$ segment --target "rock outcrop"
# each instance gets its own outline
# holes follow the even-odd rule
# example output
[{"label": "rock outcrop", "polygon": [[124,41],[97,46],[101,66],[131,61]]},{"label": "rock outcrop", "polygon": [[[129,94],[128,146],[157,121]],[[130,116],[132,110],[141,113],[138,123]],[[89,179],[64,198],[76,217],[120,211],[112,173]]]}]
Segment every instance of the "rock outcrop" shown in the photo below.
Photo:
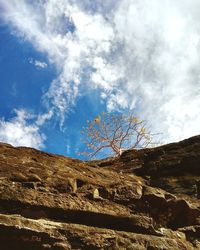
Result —
[{"label": "rock outcrop", "polygon": [[16,148],[4,143],[0,143],[0,249],[17,249],[21,250],[48,249],[80,249],[92,250],[99,249],[116,250],[120,249],[139,250],[180,250],[200,249],[200,142],[200,135],[177,143],[174,143],[151,149],[124,151],[120,158],[110,158],[102,160],[86,162],[57,155],[45,153],[34,149],[22,147]]}]

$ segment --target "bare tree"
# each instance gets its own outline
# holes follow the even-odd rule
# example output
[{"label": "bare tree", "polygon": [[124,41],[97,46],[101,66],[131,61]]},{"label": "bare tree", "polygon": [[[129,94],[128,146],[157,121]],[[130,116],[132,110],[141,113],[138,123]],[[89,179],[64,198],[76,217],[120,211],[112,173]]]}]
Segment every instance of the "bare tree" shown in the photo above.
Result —
[{"label": "bare tree", "polygon": [[87,121],[87,126],[83,129],[82,133],[83,137],[82,142],[86,145],[87,149],[83,154],[90,159],[95,158],[101,156],[121,155],[122,152],[128,149],[144,148],[152,144],[152,137],[153,135],[148,132],[145,127],[145,121],[140,120],[136,117],[132,115],[127,115],[119,113],[104,113],[104,112],[95,119],[91,121]]}]

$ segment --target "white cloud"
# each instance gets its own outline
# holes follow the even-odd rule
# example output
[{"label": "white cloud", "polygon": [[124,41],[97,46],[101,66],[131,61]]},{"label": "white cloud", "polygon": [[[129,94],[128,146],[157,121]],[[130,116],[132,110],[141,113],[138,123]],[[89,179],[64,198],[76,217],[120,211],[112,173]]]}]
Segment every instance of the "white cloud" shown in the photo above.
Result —
[{"label": "white cloud", "polygon": [[30,57],[29,62],[34,65],[38,68],[42,68],[43,69],[48,67],[48,64],[44,62],[37,60],[33,60],[35,59],[31,58]]},{"label": "white cloud", "polygon": [[38,115],[35,123],[37,126],[41,126],[46,122],[52,118],[54,113],[53,110],[54,109],[50,110],[46,113],[40,114]]},{"label": "white cloud", "polygon": [[[200,20],[199,16],[200,2],[196,0],[162,0],[125,0],[117,1],[111,0],[107,1],[91,0],[83,1],[79,0],[75,1],[61,0],[35,1],[34,6],[24,0],[19,1],[15,0],[9,1],[0,0],[0,5],[3,10],[3,20],[10,24],[18,35],[32,43],[38,51],[46,53],[50,62],[55,64],[61,74],[51,84],[48,92],[45,96],[51,104],[59,110],[63,121],[65,116],[65,112],[75,105],[81,85],[88,89],[98,88],[101,96],[107,103],[108,109],[129,108],[135,108],[141,117],[149,121],[154,132],[163,132],[163,137],[165,141],[177,140],[200,133],[200,55],[199,51],[200,39]],[[88,81],[82,81],[84,77]]]},{"label": "white cloud", "polygon": [[186,137],[200,133],[199,123],[200,105],[200,98],[198,90],[200,86],[199,77],[199,40],[200,42],[199,31],[200,20],[195,20],[193,13],[194,9],[198,7],[198,2],[178,1],[175,3],[169,0],[163,1],[128,1],[124,0],[115,14],[115,23],[119,38],[124,40],[123,63],[127,62],[124,68],[127,80],[126,85],[129,94],[131,93],[127,99],[127,106],[132,96],[136,97],[138,106],[142,115],[151,122],[153,129],[159,132],[163,132],[163,137],[165,141],[174,140],[179,140]]},{"label": "white cloud", "polygon": [[[53,81],[48,93],[46,95],[60,111],[62,117],[64,117],[64,113],[73,105],[79,92],[79,87],[85,69],[89,67],[93,68],[93,63],[99,55],[108,53],[111,49],[111,40],[115,38],[112,26],[108,24],[104,17],[99,14],[92,14],[82,11],[78,5],[72,4],[68,1],[64,0],[54,1],[55,0],[48,1],[43,4],[36,3],[34,7],[29,4],[25,0],[21,0],[19,6],[19,1],[15,0],[11,2],[6,2],[0,0],[0,4],[4,10],[3,13],[4,20],[10,24],[20,37],[29,41],[40,51],[47,53],[50,62],[55,64],[59,71],[61,72],[59,77]],[[106,80],[101,84],[103,88],[110,88],[110,82],[115,83],[116,77],[112,72],[112,66],[108,61],[105,66],[110,68],[107,73]],[[100,66],[96,69],[99,73],[101,81],[104,69]],[[73,25],[75,29],[73,33]],[[95,86],[99,86],[98,82]]]},{"label": "white cloud", "polygon": [[16,116],[10,120],[9,121],[5,121],[5,119],[0,118],[0,141],[2,141],[13,145],[14,146],[24,146],[36,148],[42,148],[44,147],[44,143],[45,137],[39,130],[39,126],[38,125],[34,123],[30,123],[32,120],[34,116],[28,113],[27,111],[23,110],[15,110]]}]

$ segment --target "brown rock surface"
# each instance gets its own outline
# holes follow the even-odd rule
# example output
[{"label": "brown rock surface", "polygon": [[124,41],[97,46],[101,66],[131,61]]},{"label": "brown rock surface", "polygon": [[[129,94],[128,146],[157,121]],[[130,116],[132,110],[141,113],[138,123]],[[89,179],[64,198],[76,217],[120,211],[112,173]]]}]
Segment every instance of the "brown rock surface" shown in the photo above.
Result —
[{"label": "brown rock surface", "polygon": [[116,250],[121,249],[138,250],[142,249],[153,250],[177,250],[200,249],[200,200],[198,195],[200,176],[200,135],[178,143],[174,143],[151,149],[125,151],[120,158],[110,158],[99,161],[86,162],[61,156],[45,153],[34,149],[21,147],[16,148],[6,144],[0,143],[0,250],[17,249],[21,250],[36,249],[85,249],[92,250],[99,249]]}]

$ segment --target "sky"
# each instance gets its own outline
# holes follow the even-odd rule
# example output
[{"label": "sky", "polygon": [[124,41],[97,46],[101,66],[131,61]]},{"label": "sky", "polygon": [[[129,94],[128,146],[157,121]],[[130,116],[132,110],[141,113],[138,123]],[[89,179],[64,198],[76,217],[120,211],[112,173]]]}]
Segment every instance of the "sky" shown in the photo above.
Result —
[{"label": "sky", "polygon": [[130,111],[147,122],[152,133],[159,133],[161,143],[165,143],[182,140],[191,136],[200,134],[200,0],[194,0],[93,0],[0,0],[0,141],[6,142],[16,146],[25,146],[32,147],[45,151],[80,158],[78,152],[85,150],[80,141],[82,127],[86,124],[86,120],[92,120],[102,112],[113,112],[118,111],[126,113]]}]

